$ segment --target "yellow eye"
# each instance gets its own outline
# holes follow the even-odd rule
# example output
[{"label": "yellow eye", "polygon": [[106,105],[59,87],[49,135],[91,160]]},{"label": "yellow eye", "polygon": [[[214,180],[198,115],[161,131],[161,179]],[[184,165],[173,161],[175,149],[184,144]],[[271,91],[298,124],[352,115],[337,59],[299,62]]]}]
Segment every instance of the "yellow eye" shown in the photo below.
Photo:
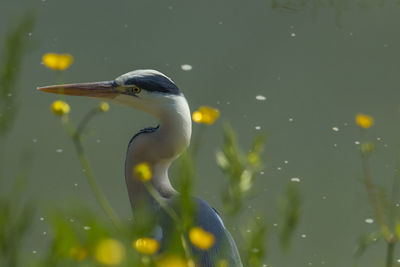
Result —
[{"label": "yellow eye", "polygon": [[132,88],[133,93],[137,94],[141,92],[141,88],[140,88],[136,86]]}]

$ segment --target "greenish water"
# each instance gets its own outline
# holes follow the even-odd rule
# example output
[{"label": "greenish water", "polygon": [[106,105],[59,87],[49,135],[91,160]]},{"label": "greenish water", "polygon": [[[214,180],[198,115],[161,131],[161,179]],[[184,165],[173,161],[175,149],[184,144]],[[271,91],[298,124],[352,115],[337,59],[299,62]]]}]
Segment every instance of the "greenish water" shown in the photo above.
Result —
[{"label": "greenish water", "polygon": [[[19,1],[3,0],[0,9],[0,36],[4,36],[7,28],[25,11],[31,9],[37,13],[37,24],[32,36],[34,49],[25,62],[18,98],[21,108],[14,128],[6,143],[7,169],[11,174],[17,167],[20,153],[29,148],[34,153],[28,194],[40,200],[38,222],[32,234],[32,251],[46,242],[46,213],[49,208],[71,202],[80,202],[97,207],[89,187],[84,179],[71,143],[57,118],[49,110],[49,105],[57,97],[35,91],[35,87],[56,83],[59,78],[41,64],[41,56],[47,52],[66,52],[75,56],[75,62],[62,76],[62,82],[80,82],[112,79],[123,73],[140,68],[154,68],[170,76],[182,90],[189,101],[192,110],[203,104],[220,109],[221,119],[205,132],[197,163],[196,193],[221,211],[220,192],[226,179],[215,164],[214,154],[222,142],[222,121],[230,121],[246,148],[254,135],[263,132],[267,137],[265,169],[259,180],[245,216],[263,213],[273,233],[277,200],[292,177],[299,177],[303,204],[300,224],[295,234],[291,251],[282,255],[277,239],[268,239],[268,264],[278,266],[351,266],[357,238],[362,234],[377,230],[377,223],[365,223],[366,218],[374,218],[364,187],[360,179],[360,159],[358,149],[359,131],[354,122],[355,113],[362,112],[372,115],[377,124],[368,131],[368,137],[377,144],[372,164],[375,182],[386,187],[391,185],[400,142],[399,105],[399,80],[400,6],[391,2],[372,1],[369,8],[355,5],[350,1],[332,1],[344,3],[344,9],[328,6],[312,9],[311,5],[293,10],[272,8],[270,1],[104,1]],[[123,168],[126,146],[131,136],[140,129],[157,123],[150,116],[112,104],[110,112],[90,123],[91,133],[85,141],[90,161],[103,190],[121,217],[130,218],[130,208],[125,186]],[[77,120],[99,101],[90,99],[65,97],[72,107],[71,116]],[[383,242],[369,248],[359,266],[381,266],[384,253]],[[184,63],[194,67],[189,71],[181,70]],[[240,233],[232,231],[240,246]],[[256,100],[257,95],[265,96],[267,100]]]}]

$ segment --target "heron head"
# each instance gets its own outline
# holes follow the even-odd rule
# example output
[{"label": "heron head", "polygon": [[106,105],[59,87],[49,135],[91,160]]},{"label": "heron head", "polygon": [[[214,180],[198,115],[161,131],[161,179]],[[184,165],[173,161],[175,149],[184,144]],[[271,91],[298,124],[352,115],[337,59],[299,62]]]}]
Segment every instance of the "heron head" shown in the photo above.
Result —
[{"label": "heron head", "polygon": [[157,116],[170,106],[174,106],[177,99],[183,98],[183,95],[173,81],[165,75],[155,70],[135,70],[122,75],[113,80],[109,81],[71,84],[67,84],[39,87],[38,90],[46,92],[69,95],[85,96],[105,99],[127,106],[147,112]]}]

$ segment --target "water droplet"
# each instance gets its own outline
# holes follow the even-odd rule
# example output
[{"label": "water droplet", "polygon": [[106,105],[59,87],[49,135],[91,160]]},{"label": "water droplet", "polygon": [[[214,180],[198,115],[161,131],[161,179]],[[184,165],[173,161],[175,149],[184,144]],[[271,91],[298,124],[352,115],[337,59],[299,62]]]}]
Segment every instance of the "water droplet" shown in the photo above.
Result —
[{"label": "water droplet", "polygon": [[360,145],[360,142],[358,141],[353,142],[357,145]]},{"label": "water droplet", "polygon": [[264,171],[260,171],[260,175],[264,175]]},{"label": "water droplet", "polygon": [[266,97],[262,95],[257,95],[256,98],[256,100],[263,101],[267,100],[266,99]]},{"label": "water droplet", "polygon": [[292,34],[291,32],[291,37],[295,37],[296,35],[297,34],[293,32]]},{"label": "water droplet", "polygon": [[193,67],[191,65],[187,64],[183,64],[182,66],[181,64],[181,69],[185,71],[188,71],[192,70]]},{"label": "water droplet", "polygon": [[292,182],[300,182],[300,178],[296,177],[294,177],[289,180]]},{"label": "water droplet", "polygon": [[284,164],[288,164],[289,162],[290,161],[286,160],[285,159]]},{"label": "water droplet", "polygon": [[369,224],[371,224],[375,221],[371,218],[367,218],[366,220],[365,218],[365,222]]},{"label": "water droplet", "polygon": [[255,126],[255,130],[260,130],[261,128],[261,126]]},{"label": "water droplet", "polygon": [[59,148],[60,149],[56,149],[57,154],[58,153],[62,153],[63,151],[63,149]]},{"label": "water droplet", "polygon": [[306,234],[301,234],[301,238],[306,238],[307,237]]},{"label": "water droplet", "polygon": [[295,120],[292,118],[287,119],[290,121],[288,122],[293,122]]},{"label": "water droplet", "polygon": [[332,130],[336,132],[340,131],[339,130],[339,128],[335,126],[336,127],[332,127]]}]

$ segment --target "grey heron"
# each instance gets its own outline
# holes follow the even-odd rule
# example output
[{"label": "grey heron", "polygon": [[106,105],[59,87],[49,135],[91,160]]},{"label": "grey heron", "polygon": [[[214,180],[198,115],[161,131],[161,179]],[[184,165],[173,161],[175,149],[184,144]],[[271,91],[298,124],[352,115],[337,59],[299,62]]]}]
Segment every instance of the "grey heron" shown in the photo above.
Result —
[{"label": "grey heron", "polygon": [[[153,176],[150,181],[153,187],[171,208],[175,208],[179,194],[171,185],[168,175],[168,170],[172,162],[189,146],[192,130],[191,114],[187,100],[177,86],[169,77],[155,70],[135,70],[122,75],[111,81],[56,85],[37,88],[41,91],[52,93],[100,98],[105,99],[139,110],[149,113],[159,121],[159,125],[154,128],[147,128],[134,135],[129,143],[126,156],[125,169],[125,178],[131,205],[134,213],[138,203],[146,203],[150,210],[155,214],[161,210],[160,205],[147,190],[142,181],[133,178],[132,170],[138,163],[147,162],[152,170]],[[209,250],[203,250],[191,245],[191,250],[196,258],[196,267],[209,267],[216,266],[216,261],[223,260],[231,267],[241,267],[242,263],[235,242],[223,223],[219,215],[210,205],[200,198],[193,198],[195,211],[192,225],[198,226],[214,235],[216,241]],[[169,238],[174,222],[165,216],[160,224],[158,236],[162,249]]]}]

